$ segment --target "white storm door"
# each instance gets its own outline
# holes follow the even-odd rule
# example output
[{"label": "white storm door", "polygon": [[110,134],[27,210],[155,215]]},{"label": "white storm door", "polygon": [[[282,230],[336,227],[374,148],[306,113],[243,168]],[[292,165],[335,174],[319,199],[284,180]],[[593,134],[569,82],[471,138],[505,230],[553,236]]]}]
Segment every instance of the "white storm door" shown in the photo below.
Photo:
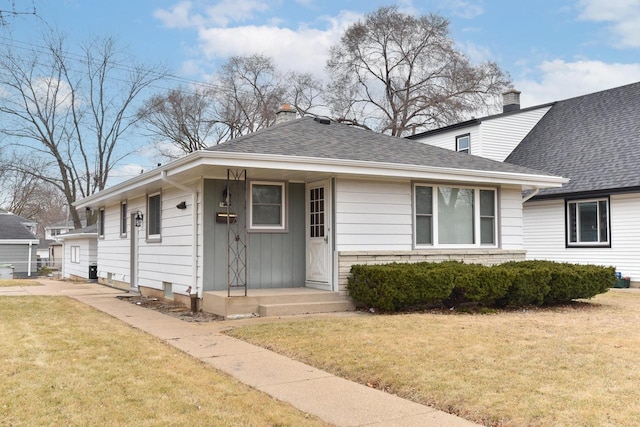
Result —
[{"label": "white storm door", "polygon": [[329,181],[323,181],[307,184],[306,195],[306,241],[307,245],[306,256],[306,286],[320,289],[331,290],[331,286],[328,279],[331,277],[330,265],[330,222],[331,218]]}]

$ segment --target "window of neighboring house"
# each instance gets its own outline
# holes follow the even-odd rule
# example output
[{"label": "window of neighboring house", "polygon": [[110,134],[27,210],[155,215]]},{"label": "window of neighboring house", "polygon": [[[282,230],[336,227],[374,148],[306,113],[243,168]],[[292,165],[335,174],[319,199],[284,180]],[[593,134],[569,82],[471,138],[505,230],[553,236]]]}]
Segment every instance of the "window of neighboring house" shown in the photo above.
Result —
[{"label": "window of neighboring house", "polygon": [[250,221],[249,228],[252,230],[285,230],[285,183],[261,182],[255,181],[250,183],[250,188],[249,192],[250,200]]},{"label": "window of neighboring house", "polygon": [[126,237],[127,235],[127,203],[128,202],[125,201],[121,202],[120,213],[120,233],[121,237]]},{"label": "window of neighboring house", "polygon": [[471,135],[467,134],[465,135],[457,136],[456,139],[456,151],[469,154],[470,152],[470,136]]},{"label": "window of neighboring house", "polygon": [[414,188],[415,225],[415,240],[416,246],[495,246],[497,241],[497,198],[495,189],[489,189],[437,186],[429,186],[417,184]]},{"label": "window of neighboring house", "polygon": [[98,219],[98,236],[100,237],[104,237],[105,233],[105,212],[104,208],[100,208],[99,210]]},{"label": "window of neighboring house", "polygon": [[609,217],[609,202],[608,198],[593,199],[576,201],[567,201],[567,241],[569,246],[610,246]]},{"label": "window of neighboring house", "polygon": [[74,263],[79,263],[80,261],[80,246],[71,246],[71,262]]},{"label": "window of neighboring house", "polygon": [[161,193],[156,193],[148,195],[147,204],[147,239],[152,240],[161,239]]}]

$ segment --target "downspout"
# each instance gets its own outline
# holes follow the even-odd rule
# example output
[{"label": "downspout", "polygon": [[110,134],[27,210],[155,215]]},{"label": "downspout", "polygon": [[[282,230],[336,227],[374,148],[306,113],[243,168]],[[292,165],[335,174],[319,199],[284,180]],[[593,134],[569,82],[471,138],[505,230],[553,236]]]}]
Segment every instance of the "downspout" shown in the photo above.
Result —
[{"label": "downspout", "polygon": [[198,225],[197,221],[198,217],[198,209],[197,207],[198,193],[197,189],[193,189],[189,187],[171,180],[168,176],[166,169],[161,172],[162,180],[183,191],[191,193],[192,197],[192,221],[193,225],[192,236],[192,246],[193,250],[192,256],[193,260],[192,279],[193,284],[190,288],[189,292],[192,299],[192,311],[194,308],[194,299],[198,297],[199,292],[197,280],[197,275],[198,265],[197,261],[198,257]]},{"label": "downspout", "polygon": [[539,193],[540,189],[541,188],[535,187],[533,191],[529,194],[522,198],[522,204],[523,204],[529,200],[534,197]]},{"label": "downspout", "polygon": [[29,240],[28,257],[28,269],[27,273],[28,277],[31,277],[31,267],[32,249],[32,244],[34,244],[30,241]]}]

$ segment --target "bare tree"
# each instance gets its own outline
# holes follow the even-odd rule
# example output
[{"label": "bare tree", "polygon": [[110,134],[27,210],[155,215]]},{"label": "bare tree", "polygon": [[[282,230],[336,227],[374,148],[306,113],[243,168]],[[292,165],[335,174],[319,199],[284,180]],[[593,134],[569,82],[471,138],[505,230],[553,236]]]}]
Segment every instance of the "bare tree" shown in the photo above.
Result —
[{"label": "bare tree", "polygon": [[[9,49],[0,56],[0,82],[3,92],[0,102],[0,132],[11,138],[13,152],[25,160],[11,165],[14,171],[26,174],[53,185],[60,190],[69,206],[78,198],[86,197],[105,188],[111,170],[128,152],[122,148],[122,138],[139,119],[134,110],[134,102],[150,84],[164,77],[165,73],[157,67],[152,71],[123,56],[112,38],[96,39],[82,46],[82,55],[71,54],[65,47],[64,38],[57,33],[45,38],[46,46],[17,54]],[[81,226],[80,216],[72,206],[70,212],[76,228]],[[46,168],[34,168],[31,159],[39,159],[46,163]]]},{"label": "bare tree", "polygon": [[[148,100],[138,114],[146,128],[156,140],[161,155],[168,158],[175,158],[182,154],[189,153],[206,148],[209,144],[218,142],[210,137],[215,130],[216,123],[213,119],[211,90],[203,86],[192,88],[184,87],[170,90],[165,94],[157,94]],[[161,143],[170,142],[170,146],[166,147]]]},{"label": "bare tree", "polygon": [[507,87],[510,78],[494,63],[489,62],[474,66],[464,54],[457,49],[449,34],[448,21],[441,16],[433,15],[415,17],[399,12],[396,6],[381,8],[367,16],[365,20],[351,25],[345,32],[339,43],[331,48],[327,68],[332,80],[329,89],[329,97],[332,113],[338,120],[396,136],[403,136],[458,121],[489,103]]}]

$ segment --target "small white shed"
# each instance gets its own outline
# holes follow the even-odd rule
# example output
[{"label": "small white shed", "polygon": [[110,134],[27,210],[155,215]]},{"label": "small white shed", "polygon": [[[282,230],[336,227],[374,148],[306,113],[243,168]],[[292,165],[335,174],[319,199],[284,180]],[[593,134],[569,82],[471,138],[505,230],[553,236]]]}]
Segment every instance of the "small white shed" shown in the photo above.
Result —
[{"label": "small white shed", "polygon": [[64,278],[74,280],[97,280],[97,224],[70,231],[58,237],[63,245],[62,276]]}]

